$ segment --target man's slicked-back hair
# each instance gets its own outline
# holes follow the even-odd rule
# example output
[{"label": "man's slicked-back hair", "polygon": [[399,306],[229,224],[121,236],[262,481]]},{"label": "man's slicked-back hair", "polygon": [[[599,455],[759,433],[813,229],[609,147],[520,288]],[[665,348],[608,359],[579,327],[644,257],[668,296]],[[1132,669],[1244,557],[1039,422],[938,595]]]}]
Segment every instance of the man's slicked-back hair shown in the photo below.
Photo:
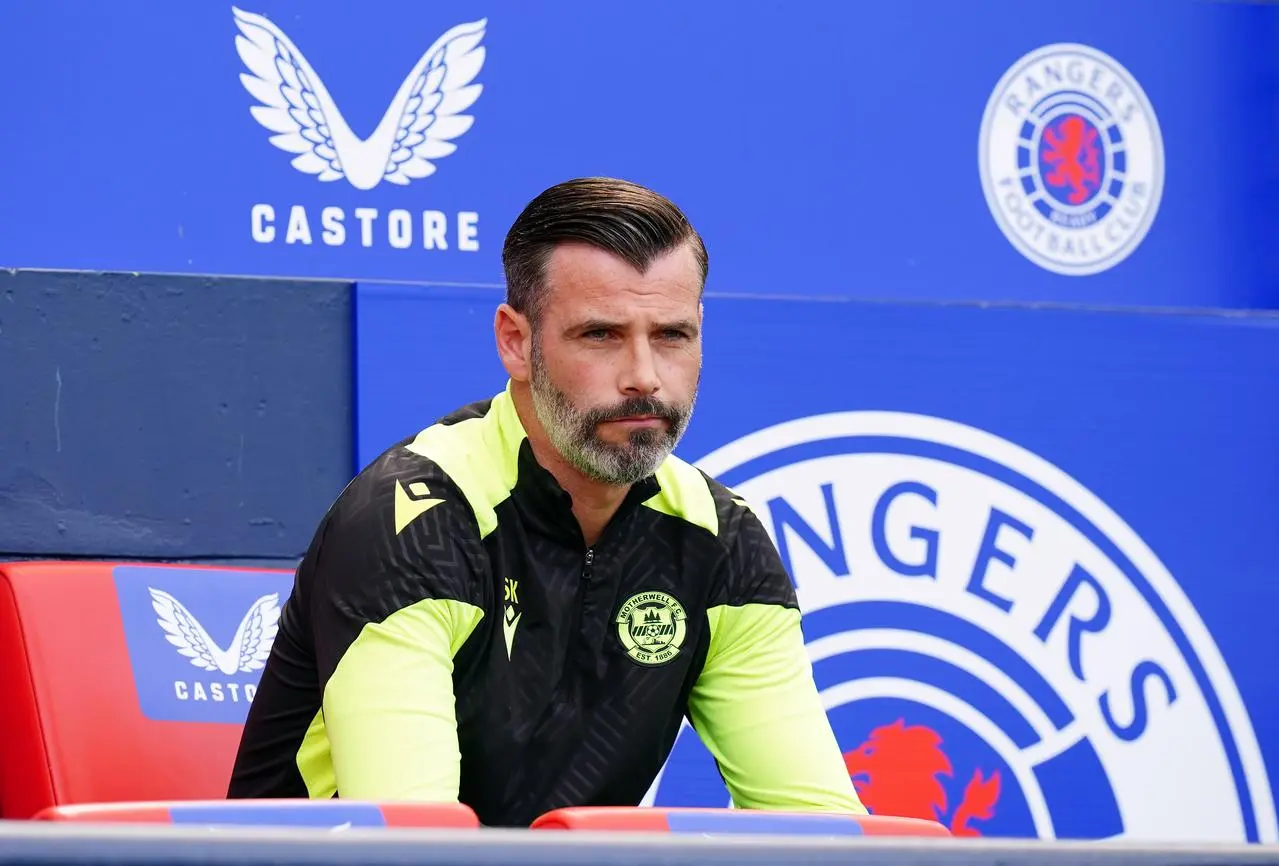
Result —
[{"label": "man's slicked-back hair", "polygon": [[554,248],[563,242],[587,243],[620,257],[642,273],[657,258],[688,242],[700,269],[703,287],[708,270],[708,256],[702,239],[679,208],[664,196],[638,184],[614,178],[592,177],[567,181],[549,188],[532,200],[517,217],[506,237],[502,257],[507,287],[506,302],[536,325],[548,292],[545,280],[546,265]]}]

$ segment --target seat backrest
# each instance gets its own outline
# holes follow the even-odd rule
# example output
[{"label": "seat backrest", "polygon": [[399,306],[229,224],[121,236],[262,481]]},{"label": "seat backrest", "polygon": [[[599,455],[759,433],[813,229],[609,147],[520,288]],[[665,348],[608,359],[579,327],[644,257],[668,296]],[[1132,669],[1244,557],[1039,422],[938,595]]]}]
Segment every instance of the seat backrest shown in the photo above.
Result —
[{"label": "seat backrest", "polygon": [[531,829],[710,834],[763,834],[774,835],[948,837],[952,834],[939,822],[922,819],[887,816],[868,816],[752,810],[696,808],[569,807],[548,812],[534,821]]},{"label": "seat backrest", "polygon": [[38,820],[102,823],[165,823],[206,826],[229,825],[289,826],[326,828],[369,827],[452,828],[479,828],[478,818],[470,807],[459,803],[383,803],[337,800],[272,800],[191,801],[119,803],[55,806],[43,810],[33,817]]},{"label": "seat backrest", "polygon": [[244,719],[275,633],[280,608],[292,590],[292,571],[101,563],[0,563],[0,689],[7,710],[0,717],[0,818],[27,818],[50,806],[99,802],[224,798]]}]

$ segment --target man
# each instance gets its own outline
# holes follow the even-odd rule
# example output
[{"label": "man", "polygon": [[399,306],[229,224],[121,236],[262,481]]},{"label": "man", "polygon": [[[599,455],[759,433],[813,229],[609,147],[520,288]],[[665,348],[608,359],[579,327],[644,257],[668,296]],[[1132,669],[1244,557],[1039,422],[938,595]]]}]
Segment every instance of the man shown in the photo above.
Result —
[{"label": "man", "polygon": [[686,715],[714,755],[737,807],[863,813],[811,678],[793,587],[764,528],[742,500],[671,453],[690,420],[700,375],[702,307],[708,256],[698,235],[672,202],[638,185],[597,177],[556,185],[533,200],[513,224],[502,252],[509,293],[494,319],[497,348],[510,380],[502,394],[460,410],[383,453],[348,486],[322,521],[298,573],[244,730],[228,796],[450,801],[470,804],[484,824],[524,826],[549,809],[575,805],[637,805],[652,783]]}]

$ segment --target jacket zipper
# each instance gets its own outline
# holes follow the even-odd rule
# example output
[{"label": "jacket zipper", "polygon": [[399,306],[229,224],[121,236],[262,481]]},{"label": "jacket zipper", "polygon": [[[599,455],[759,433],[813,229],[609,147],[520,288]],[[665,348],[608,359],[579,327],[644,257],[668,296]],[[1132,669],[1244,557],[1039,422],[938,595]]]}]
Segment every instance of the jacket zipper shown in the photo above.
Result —
[{"label": "jacket zipper", "polygon": [[583,610],[588,583],[593,577],[592,573],[595,553],[593,547],[587,547],[585,553],[576,596],[575,608],[572,615],[572,631],[569,638],[568,650],[560,686],[567,691],[573,690],[569,684],[577,679],[581,662],[581,650],[583,619]]}]

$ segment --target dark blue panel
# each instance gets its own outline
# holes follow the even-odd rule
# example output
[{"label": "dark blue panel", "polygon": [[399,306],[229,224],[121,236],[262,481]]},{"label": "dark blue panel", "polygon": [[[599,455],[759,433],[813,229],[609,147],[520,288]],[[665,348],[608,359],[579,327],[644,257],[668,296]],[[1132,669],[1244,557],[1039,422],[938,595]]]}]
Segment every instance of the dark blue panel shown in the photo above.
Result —
[{"label": "dark blue panel", "polygon": [[202,559],[288,560],[301,556],[323,511],[350,477],[352,402],[350,288],[343,283],[99,274],[0,272],[0,370],[4,371],[0,416],[0,555]]}]

